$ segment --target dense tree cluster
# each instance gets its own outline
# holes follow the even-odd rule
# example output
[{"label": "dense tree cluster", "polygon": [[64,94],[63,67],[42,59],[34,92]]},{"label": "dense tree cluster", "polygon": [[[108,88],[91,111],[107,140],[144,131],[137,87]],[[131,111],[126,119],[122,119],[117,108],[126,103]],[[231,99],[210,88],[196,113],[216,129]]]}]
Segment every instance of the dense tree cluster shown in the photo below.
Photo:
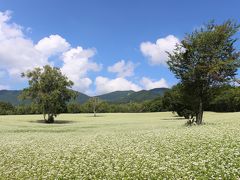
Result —
[{"label": "dense tree cluster", "polygon": [[0,102],[0,114],[2,115],[6,115],[13,114],[15,112],[15,108],[12,104],[5,102]]},{"label": "dense tree cluster", "polygon": [[240,111],[240,87],[235,87],[225,86],[227,87],[222,87],[219,91],[217,96],[214,98],[212,100],[209,104],[208,108],[206,109],[209,110],[219,112],[236,112]]}]

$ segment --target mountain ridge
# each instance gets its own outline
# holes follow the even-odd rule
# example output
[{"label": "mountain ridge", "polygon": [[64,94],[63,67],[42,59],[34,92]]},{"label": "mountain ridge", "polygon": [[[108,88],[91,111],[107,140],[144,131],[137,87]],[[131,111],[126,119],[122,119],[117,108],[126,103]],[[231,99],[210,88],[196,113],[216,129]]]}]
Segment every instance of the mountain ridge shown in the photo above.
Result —
[{"label": "mountain ridge", "polygon": [[[93,97],[97,97],[102,100],[105,101],[112,103],[119,103],[138,102],[142,102],[147,100],[151,100],[163,95],[167,90],[170,90],[167,88],[153,88],[155,89],[136,91],[131,91],[133,90],[125,91],[116,91],[100,95]],[[21,92],[21,90],[0,90],[0,101],[7,102],[8,102],[14,105],[27,104],[29,104],[29,101],[23,101],[18,98]],[[92,97],[80,92],[77,92],[78,94],[75,100],[74,100],[70,102],[80,103],[84,103],[90,99]]]}]

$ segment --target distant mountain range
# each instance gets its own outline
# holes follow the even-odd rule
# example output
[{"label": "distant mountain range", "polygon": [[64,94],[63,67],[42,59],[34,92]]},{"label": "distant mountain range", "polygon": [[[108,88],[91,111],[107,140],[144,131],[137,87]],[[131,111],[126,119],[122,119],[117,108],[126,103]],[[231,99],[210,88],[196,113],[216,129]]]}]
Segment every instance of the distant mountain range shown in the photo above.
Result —
[{"label": "distant mountain range", "polygon": [[[139,92],[131,91],[117,91],[97,96],[98,97],[102,100],[105,101],[113,103],[121,103],[136,102],[140,102],[148,100],[151,100],[163,95],[167,90],[170,90],[167,88],[154,88],[156,89],[137,91]],[[28,101],[23,101],[19,100],[18,96],[20,95],[21,91],[19,90],[0,90],[0,101],[7,102],[8,102],[14,105],[25,104],[30,102]],[[73,101],[75,102],[80,103],[85,103],[91,97],[85,94],[78,92],[77,98]]]},{"label": "distant mountain range", "polygon": [[163,95],[168,89],[166,88],[155,88],[157,89],[146,90],[142,90],[137,92],[133,91],[117,91],[113,92],[98,96],[101,99],[108,102],[117,103],[137,102],[143,102],[141,101],[151,100]]}]

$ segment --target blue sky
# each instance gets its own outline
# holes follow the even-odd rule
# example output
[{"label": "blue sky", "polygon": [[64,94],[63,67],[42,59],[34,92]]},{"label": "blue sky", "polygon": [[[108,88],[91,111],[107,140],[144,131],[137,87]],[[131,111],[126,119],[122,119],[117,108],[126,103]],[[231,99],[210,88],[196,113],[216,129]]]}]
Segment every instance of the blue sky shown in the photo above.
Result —
[{"label": "blue sky", "polygon": [[50,64],[60,67],[65,74],[75,82],[74,89],[81,91],[88,94],[100,94],[116,90],[126,90],[130,89],[134,90],[149,89],[157,87],[170,87],[178,82],[165,64],[166,59],[165,50],[171,51],[174,45],[182,39],[186,33],[190,32],[212,19],[220,23],[228,19],[233,19],[240,23],[240,1],[236,0],[203,0],[199,1],[183,0],[182,1],[174,0],[163,1],[159,0],[123,0],[119,1],[107,0],[82,0],[78,1],[74,0],[43,0],[39,1],[25,0],[0,0],[0,89],[21,89],[27,86],[27,81],[23,79],[19,78],[19,73],[29,68],[46,64]]}]

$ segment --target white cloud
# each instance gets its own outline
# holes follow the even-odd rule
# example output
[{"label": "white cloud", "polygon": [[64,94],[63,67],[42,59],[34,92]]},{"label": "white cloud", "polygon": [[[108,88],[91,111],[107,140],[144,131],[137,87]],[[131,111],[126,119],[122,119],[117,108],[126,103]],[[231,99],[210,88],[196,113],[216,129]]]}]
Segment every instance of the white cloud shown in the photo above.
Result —
[{"label": "white cloud", "polygon": [[100,71],[102,66],[98,64],[91,61],[91,57],[95,56],[95,51],[92,49],[84,49],[81,47],[76,47],[78,48],[73,48],[66,52],[62,54],[62,59],[64,63],[62,68],[61,69],[63,73],[71,79],[74,83],[74,89],[76,89],[82,92],[86,92],[92,83],[91,79],[87,78],[87,73],[90,71]]},{"label": "white cloud", "polygon": [[32,41],[24,36],[22,29],[20,26],[9,22],[11,18],[11,13],[8,11],[4,12],[0,12],[0,64],[1,68],[6,70],[11,76],[15,77],[19,77],[21,72],[26,71],[26,70],[37,66],[41,66],[47,64],[48,64],[48,60],[37,50],[36,50]]},{"label": "white cloud", "polygon": [[9,22],[11,18],[11,11],[7,11],[3,12],[0,12],[0,41],[10,38],[24,37],[23,36],[22,27],[14,23],[9,23]]},{"label": "white cloud", "polygon": [[110,79],[106,77],[98,76],[95,81],[96,87],[96,93],[99,94],[110,93],[108,92],[119,91],[129,90],[138,91],[142,88],[132,82],[125,79],[126,78],[119,77],[115,79]]},{"label": "white cloud", "polygon": [[143,55],[147,57],[151,65],[159,65],[161,64],[165,65],[167,60],[168,60],[168,54],[165,52],[171,52],[175,49],[175,45],[180,43],[180,40],[176,37],[172,35],[168,35],[167,37],[158,39],[156,42],[156,43],[149,42],[145,42],[141,43],[140,48],[140,49],[143,54]]},{"label": "white cloud", "polygon": [[81,77],[76,80],[78,81],[74,81],[74,87],[73,87],[74,89],[84,93],[88,93],[89,92],[89,88],[92,83],[92,80],[91,79],[87,77],[83,78],[81,78]]},{"label": "white cloud", "polygon": [[65,39],[58,35],[51,35],[48,37],[46,37],[40,40],[35,46],[35,48],[39,51],[44,55],[47,57],[58,54],[64,52],[70,48],[70,45]]},{"label": "white cloud", "polygon": [[[39,67],[43,66],[47,64],[53,64],[49,61],[49,57],[56,55],[58,55],[63,62],[63,66],[61,68],[64,74],[65,74],[75,83],[74,88],[78,90],[83,92],[87,92],[89,87],[92,83],[92,81],[87,75],[89,71],[98,71],[101,69],[101,65],[99,65],[91,61],[91,59],[95,54],[95,49],[83,49],[82,47],[72,48],[68,42],[62,37],[58,35],[51,35],[42,39],[35,45],[32,40],[24,35],[22,27],[14,23],[10,22],[11,18],[11,14],[10,10],[5,12],[0,12],[0,63],[1,71],[4,71],[14,79],[19,78],[21,73],[26,71],[35,67]],[[0,74],[0,76],[4,74]]]},{"label": "white cloud", "polygon": [[119,61],[112,66],[109,66],[108,69],[109,72],[117,73],[117,76],[120,77],[126,77],[133,76],[134,74],[134,70],[136,66],[135,64],[130,61],[126,62],[124,60],[120,60],[122,61]]},{"label": "white cloud", "polygon": [[141,84],[143,87],[143,88],[147,90],[157,88],[161,88],[165,87],[165,88],[169,87],[165,79],[163,78],[161,78],[161,79],[157,81],[153,81],[150,79],[146,77],[143,77],[141,80]]}]

